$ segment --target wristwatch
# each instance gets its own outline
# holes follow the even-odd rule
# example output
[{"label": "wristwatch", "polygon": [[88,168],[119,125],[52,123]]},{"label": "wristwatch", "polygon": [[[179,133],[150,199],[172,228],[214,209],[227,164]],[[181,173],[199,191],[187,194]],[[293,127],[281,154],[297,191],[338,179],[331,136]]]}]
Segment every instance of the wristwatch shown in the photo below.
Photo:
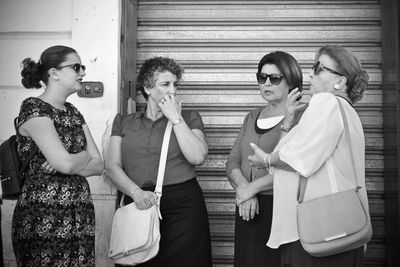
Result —
[{"label": "wristwatch", "polygon": [[172,121],[173,126],[174,126],[181,123],[182,122],[183,122],[182,118],[179,118],[179,119]]}]

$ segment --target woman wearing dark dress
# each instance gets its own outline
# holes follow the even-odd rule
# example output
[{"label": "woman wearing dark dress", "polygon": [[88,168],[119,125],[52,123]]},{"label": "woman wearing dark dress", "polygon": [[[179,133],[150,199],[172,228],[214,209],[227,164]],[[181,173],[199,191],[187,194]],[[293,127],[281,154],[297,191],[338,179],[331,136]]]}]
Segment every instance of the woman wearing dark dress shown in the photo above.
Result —
[{"label": "woman wearing dark dress", "polygon": [[147,209],[156,204],[156,200],[154,192],[163,137],[168,120],[172,122],[173,128],[170,139],[164,178],[160,208],[162,219],[160,223],[161,238],[159,251],[156,257],[139,266],[150,266],[211,267],[211,244],[207,211],[202,191],[196,179],[195,166],[203,163],[207,157],[208,147],[205,139],[204,126],[200,115],[197,111],[181,110],[181,104],[175,96],[183,70],[173,59],[162,57],[155,57],[145,61],[140,70],[138,77],[138,85],[147,102],[146,106],[136,113],[125,115],[118,114],[115,118],[112,130],[106,167],[107,175],[116,187],[126,195],[129,200],[125,203],[135,201],[139,209]]},{"label": "woman wearing dark dress", "polygon": [[257,77],[261,96],[267,101],[266,105],[252,111],[246,116],[239,134],[232,148],[227,165],[227,177],[236,191],[236,205],[234,267],[280,267],[280,249],[271,249],[266,246],[270,231],[272,218],[272,176],[267,170],[260,168],[251,168],[247,157],[252,152],[249,143],[255,143],[266,151],[272,152],[281,137],[281,127],[284,117],[287,98],[289,93],[299,96],[302,88],[302,73],[298,62],[288,53],[277,51],[266,55],[259,61]]},{"label": "woman wearing dark dress", "polygon": [[81,82],[86,73],[77,52],[73,48],[62,46],[54,46],[45,50],[37,63],[27,57],[23,62],[22,83],[26,88],[40,88],[43,84],[47,86],[39,97],[30,97],[23,101],[17,121],[17,132],[18,153],[22,160],[29,154],[33,147],[38,146],[39,150],[30,162],[29,167],[24,173],[25,181],[14,211],[12,222],[12,240],[18,266],[95,266],[95,215],[89,185],[85,177],[102,174],[103,168],[102,159],[89,130],[81,113],[70,103],[66,101],[67,97],[76,92],[82,88]]}]

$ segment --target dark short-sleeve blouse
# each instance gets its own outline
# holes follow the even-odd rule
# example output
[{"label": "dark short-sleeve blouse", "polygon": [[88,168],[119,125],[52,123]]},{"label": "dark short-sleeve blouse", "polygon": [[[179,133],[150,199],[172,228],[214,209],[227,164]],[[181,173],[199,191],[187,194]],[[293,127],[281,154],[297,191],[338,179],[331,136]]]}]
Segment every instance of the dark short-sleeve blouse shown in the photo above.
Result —
[{"label": "dark short-sleeve blouse", "polygon": [[[243,175],[248,181],[252,181],[268,174],[268,170],[254,167],[249,164],[248,156],[254,153],[250,146],[250,142],[256,144],[264,151],[268,153],[272,152],[279,141],[281,132],[280,128],[281,122],[280,122],[275,126],[267,131],[259,131],[256,126],[257,118],[264,107],[260,107],[249,112],[245,118],[240,133],[235,141],[229,156],[226,166],[227,175],[230,175],[233,169],[240,169]],[[271,194],[272,190],[262,191],[261,194]]]},{"label": "dark short-sleeve blouse", "polygon": [[[121,148],[122,164],[125,172],[139,187],[152,186],[156,184],[159,161],[163,137],[168,120],[165,116],[153,122],[145,116],[144,110],[139,112],[127,115],[117,114],[114,120],[111,136],[122,136],[122,141]],[[164,185],[181,183],[196,177],[195,166],[187,161],[179,147],[174,131],[172,131],[169,146],[164,181]],[[204,125],[200,114],[196,111],[183,110],[182,117],[190,129],[197,129],[204,132]]]}]

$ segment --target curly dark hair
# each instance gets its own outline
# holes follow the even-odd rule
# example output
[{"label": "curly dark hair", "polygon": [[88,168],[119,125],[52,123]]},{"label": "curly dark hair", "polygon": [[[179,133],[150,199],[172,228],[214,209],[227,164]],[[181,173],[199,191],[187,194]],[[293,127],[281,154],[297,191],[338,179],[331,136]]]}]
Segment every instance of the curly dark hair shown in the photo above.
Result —
[{"label": "curly dark hair", "polygon": [[153,57],[155,58],[148,59],[144,62],[140,69],[139,73],[137,77],[137,87],[141,92],[146,100],[148,99],[148,95],[145,91],[145,88],[153,88],[157,77],[157,74],[168,71],[177,76],[178,83],[181,79],[184,71],[182,67],[177,63],[173,59],[165,57]]},{"label": "curly dark hair", "polygon": [[66,59],[68,55],[73,53],[77,53],[73,48],[65,46],[60,45],[56,45],[48,48],[41,53],[40,59],[37,63],[30,58],[26,58],[21,62],[22,68],[21,74],[22,78],[21,82],[25,88],[41,88],[40,81],[43,81],[47,86],[48,80],[48,70],[52,68],[56,68],[60,66]]},{"label": "curly dark hair", "polygon": [[303,78],[301,69],[299,64],[295,58],[289,54],[285,52],[281,51],[275,51],[265,55],[260,61],[258,65],[258,72],[261,72],[262,67],[266,64],[271,64],[275,65],[281,71],[289,86],[289,92],[295,88],[297,88],[302,91]]},{"label": "curly dark hair", "polygon": [[366,71],[362,67],[360,62],[356,56],[351,52],[343,47],[335,45],[328,45],[320,48],[316,55],[316,61],[322,55],[326,55],[332,59],[335,63],[335,67],[337,71],[347,78],[346,89],[347,94],[351,101],[354,103],[362,99],[364,91],[367,89],[369,77]]}]

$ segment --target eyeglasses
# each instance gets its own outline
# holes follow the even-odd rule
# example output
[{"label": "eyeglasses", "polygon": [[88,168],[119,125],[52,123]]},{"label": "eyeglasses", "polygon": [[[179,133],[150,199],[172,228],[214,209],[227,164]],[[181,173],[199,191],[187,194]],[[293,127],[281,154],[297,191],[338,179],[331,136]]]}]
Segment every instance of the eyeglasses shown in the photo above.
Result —
[{"label": "eyeglasses", "polygon": [[321,71],[326,70],[334,74],[340,75],[341,76],[345,76],[340,73],[327,67],[323,66],[320,62],[321,61],[317,61],[312,67],[312,71],[313,70],[315,75],[318,75]]},{"label": "eyeglasses", "polygon": [[282,80],[284,76],[279,74],[268,74],[257,72],[259,73],[256,73],[257,80],[259,84],[263,84],[266,83],[266,82],[269,77],[271,84],[275,85],[279,85]]},{"label": "eyeglasses", "polygon": [[72,67],[77,74],[79,74],[81,69],[84,71],[86,70],[86,69],[85,65],[82,65],[78,63],[74,63],[76,64],[71,64],[58,67],[57,68],[57,69],[61,69],[67,67]]}]

